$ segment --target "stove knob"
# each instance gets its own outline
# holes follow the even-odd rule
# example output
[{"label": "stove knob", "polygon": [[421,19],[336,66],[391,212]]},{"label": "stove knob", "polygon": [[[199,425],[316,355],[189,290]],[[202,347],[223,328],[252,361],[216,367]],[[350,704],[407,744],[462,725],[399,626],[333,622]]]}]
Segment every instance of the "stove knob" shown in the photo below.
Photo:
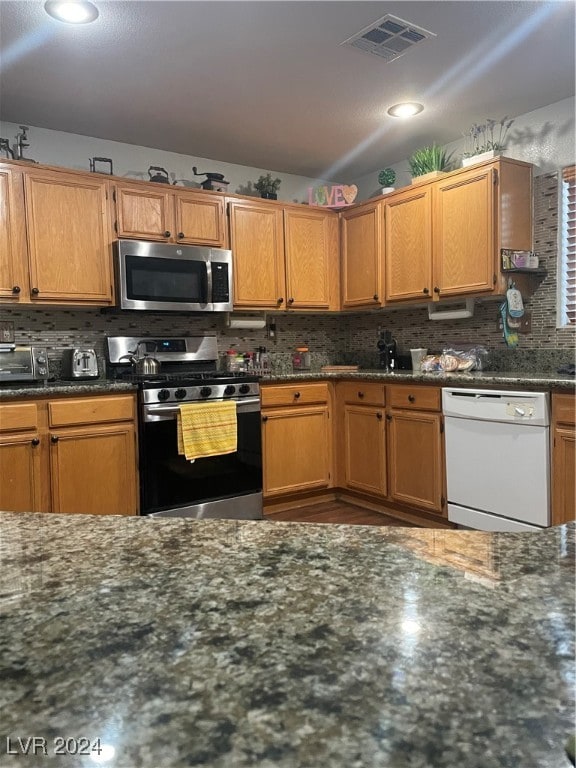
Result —
[{"label": "stove knob", "polygon": [[242,384],[239,388],[239,392],[242,394],[248,394],[250,391],[250,385],[248,384]]},{"label": "stove knob", "polygon": [[186,390],[182,388],[178,388],[175,392],[175,398],[179,400],[184,398],[186,395]]},{"label": "stove knob", "polygon": [[209,387],[202,387],[200,391],[200,393],[201,397],[206,398],[210,396],[212,392],[211,388]]},{"label": "stove knob", "polygon": [[165,389],[161,389],[158,393],[158,400],[163,401],[169,399],[170,395],[170,394],[169,390]]},{"label": "stove knob", "polygon": [[231,385],[227,385],[225,388],[224,393],[224,395],[232,395],[234,394],[236,390],[235,386]]}]

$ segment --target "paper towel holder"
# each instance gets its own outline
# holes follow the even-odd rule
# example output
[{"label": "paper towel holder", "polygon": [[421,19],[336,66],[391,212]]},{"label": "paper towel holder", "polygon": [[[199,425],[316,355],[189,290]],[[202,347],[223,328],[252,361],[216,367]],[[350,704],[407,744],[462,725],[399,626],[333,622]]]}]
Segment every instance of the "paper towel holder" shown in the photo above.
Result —
[{"label": "paper towel holder", "polygon": [[225,326],[231,329],[258,330],[266,328],[266,315],[264,314],[255,316],[253,315],[244,315],[240,314],[226,313]]},{"label": "paper towel holder", "polygon": [[464,319],[472,317],[474,313],[474,298],[468,298],[461,302],[453,302],[446,306],[449,308],[439,311],[438,305],[428,304],[428,318],[431,320],[445,320]]}]

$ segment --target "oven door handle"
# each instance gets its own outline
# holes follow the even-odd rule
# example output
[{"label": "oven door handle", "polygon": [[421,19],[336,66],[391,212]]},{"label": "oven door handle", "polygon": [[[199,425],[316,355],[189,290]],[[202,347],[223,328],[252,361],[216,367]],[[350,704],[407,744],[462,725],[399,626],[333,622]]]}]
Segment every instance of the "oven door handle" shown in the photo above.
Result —
[{"label": "oven door handle", "polygon": [[[159,417],[165,419],[170,416],[175,417],[179,412],[179,405],[169,406],[146,405],[144,409],[144,420],[158,420],[153,417]],[[260,411],[260,398],[244,398],[246,399],[236,401],[236,410],[240,413],[247,413]]]}]

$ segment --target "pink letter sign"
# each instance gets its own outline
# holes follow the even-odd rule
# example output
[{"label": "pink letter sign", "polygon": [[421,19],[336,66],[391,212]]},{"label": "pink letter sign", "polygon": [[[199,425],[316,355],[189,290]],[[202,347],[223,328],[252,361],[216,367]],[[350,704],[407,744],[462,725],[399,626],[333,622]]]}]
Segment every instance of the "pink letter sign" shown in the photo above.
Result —
[{"label": "pink letter sign", "polygon": [[341,207],[350,205],[354,202],[358,192],[356,185],[334,185],[330,187],[326,186],[322,186],[314,188],[309,188],[309,197],[308,201],[310,205],[332,207]]}]

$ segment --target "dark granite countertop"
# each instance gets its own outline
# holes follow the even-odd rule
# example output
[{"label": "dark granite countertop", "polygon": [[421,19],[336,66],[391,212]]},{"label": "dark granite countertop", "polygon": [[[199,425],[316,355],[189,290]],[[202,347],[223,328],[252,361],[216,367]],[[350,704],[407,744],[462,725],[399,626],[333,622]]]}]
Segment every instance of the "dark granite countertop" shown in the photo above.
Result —
[{"label": "dark granite countertop", "polygon": [[378,369],[361,369],[356,372],[345,372],[331,373],[310,371],[298,373],[274,374],[262,378],[262,383],[278,383],[303,380],[346,379],[358,379],[380,381],[387,383],[424,383],[442,387],[455,385],[473,388],[479,386],[484,388],[505,386],[507,388],[517,387],[521,389],[561,389],[570,392],[576,392],[576,379],[570,375],[546,372],[534,372],[484,371],[468,373],[426,373],[400,370],[393,373],[387,373]]},{"label": "dark granite countertop", "polygon": [[38,382],[24,382],[4,383],[0,384],[0,399],[13,398],[31,398],[55,395],[82,395],[86,394],[129,391],[135,391],[138,387],[130,382],[115,381],[103,379],[96,380],[60,381]]},{"label": "dark granite countertop", "polygon": [[[263,522],[212,521],[0,513],[1,592],[0,708],[2,712],[1,767],[142,768],[320,768],[561,768],[569,766],[563,747],[574,727],[574,524],[537,533],[504,534]],[[103,755],[55,756],[55,738],[101,740]],[[18,740],[34,736],[46,739],[46,754],[19,754]]]}]

